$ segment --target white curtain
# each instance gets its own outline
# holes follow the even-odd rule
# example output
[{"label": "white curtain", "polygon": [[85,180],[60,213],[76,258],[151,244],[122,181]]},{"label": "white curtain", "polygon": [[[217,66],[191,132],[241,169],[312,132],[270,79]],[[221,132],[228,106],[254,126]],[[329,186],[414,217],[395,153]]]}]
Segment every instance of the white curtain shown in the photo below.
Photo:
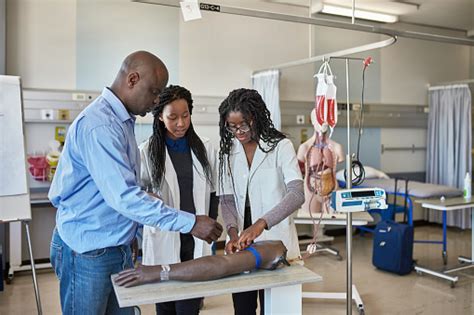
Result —
[{"label": "white curtain", "polygon": [[270,112],[271,116],[274,126],[277,130],[281,130],[281,112],[280,108],[279,87],[279,82],[280,72],[277,70],[271,70],[267,71],[261,72],[252,76],[252,87],[259,92],[265,102],[267,107]]},{"label": "white curtain", "polygon": [[[471,148],[472,144],[471,117],[471,93],[468,86],[463,84],[450,86],[434,87],[429,89],[429,109],[427,142],[426,179],[428,183],[447,185],[463,189],[465,176],[467,172],[471,173],[472,167]],[[470,210],[451,211],[447,212],[447,224],[465,229],[471,227]],[[429,221],[442,223],[442,211],[428,210],[426,216]]]}]

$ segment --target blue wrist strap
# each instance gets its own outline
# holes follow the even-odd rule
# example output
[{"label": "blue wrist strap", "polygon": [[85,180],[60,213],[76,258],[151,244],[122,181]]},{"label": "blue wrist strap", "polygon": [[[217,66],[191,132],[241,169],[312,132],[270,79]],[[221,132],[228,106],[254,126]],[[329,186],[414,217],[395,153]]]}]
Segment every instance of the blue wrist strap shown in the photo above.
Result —
[{"label": "blue wrist strap", "polygon": [[256,260],[256,265],[255,269],[259,269],[260,268],[262,259],[260,254],[255,248],[251,247],[248,247],[244,250],[247,250],[251,252],[254,256]]}]

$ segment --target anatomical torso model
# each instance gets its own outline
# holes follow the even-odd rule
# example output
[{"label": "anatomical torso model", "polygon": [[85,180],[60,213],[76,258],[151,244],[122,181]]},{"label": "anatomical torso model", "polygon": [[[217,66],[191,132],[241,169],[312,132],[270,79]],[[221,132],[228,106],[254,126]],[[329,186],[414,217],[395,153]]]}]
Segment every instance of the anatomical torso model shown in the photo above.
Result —
[{"label": "anatomical torso model", "polygon": [[329,201],[331,192],[337,189],[336,170],[336,164],[344,161],[344,152],[342,146],[328,137],[329,132],[321,132],[321,128],[317,121],[311,120],[314,121],[315,131],[314,135],[299,147],[297,157],[303,172],[305,177],[305,183],[304,187],[305,195],[305,201],[302,208],[305,212],[318,213],[322,211],[325,213],[332,213],[333,211],[330,207]]}]

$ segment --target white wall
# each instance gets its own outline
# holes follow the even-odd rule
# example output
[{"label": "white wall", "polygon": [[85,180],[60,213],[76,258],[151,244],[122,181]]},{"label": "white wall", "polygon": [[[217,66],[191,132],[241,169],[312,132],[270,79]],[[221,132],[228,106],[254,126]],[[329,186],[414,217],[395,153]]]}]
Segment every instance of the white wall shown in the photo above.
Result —
[{"label": "white wall", "polygon": [[[250,75],[254,70],[297,59],[308,57],[308,25],[205,12],[201,21],[183,22],[178,9],[130,2],[126,0],[102,0],[98,1],[78,0],[7,0],[7,74],[22,75],[24,87],[72,89],[80,88],[97,89],[108,83],[115,74],[117,65],[128,52],[137,49],[149,49],[163,56],[170,68],[172,75],[171,82],[185,85],[196,95],[224,96],[235,87],[250,86]],[[472,48],[467,47],[401,38],[394,46],[364,54],[374,56],[375,62],[367,72],[367,101],[374,102],[402,104],[426,104],[426,84],[441,81],[465,79],[469,77],[470,57],[474,53]],[[314,27],[313,53],[319,54],[366,43],[381,39],[379,35],[320,27]],[[282,70],[281,98],[289,100],[311,100],[314,93],[314,83],[312,76],[315,66],[305,66]],[[339,87],[339,99],[344,99],[345,84],[343,67],[334,61]],[[351,80],[355,86],[351,86],[351,94],[355,99],[359,94],[360,80]],[[226,3],[257,7],[254,1],[224,1]],[[283,7],[286,13],[303,14],[303,9]],[[350,66],[355,78],[360,77],[357,66]],[[259,3],[260,7],[271,4]]]},{"label": "white wall", "polygon": [[[307,58],[309,53],[309,25],[231,15],[203,12],[203,20],[183,22],[178,8],[174,8],[131,2],[127,0],[42,0],[7,0],[7,73],[22,76],[24,87],[60,89],[87,89],[98,90],[111,82],[123,57],[131,51],[138,49],[149,49],[162,57],[170,69],[172,83],[179,83],[189,88],[195,96],[202,95],[225,97],[232,89],[251,86],[250,75],[255,70],[298,59]],[[366,102],[393,104],[427,104],[427,93],[426,84],[468,78],[470,71],[474,72],[474,48],[424,41],[400,38],[394,46],[361,54],[372,56],[375,61],[366,72]],[[313,26],[312,52],[316,55],[380,40],[383,36],[375,34]],[[281,100],[312,101],[314,93],[314,71],[320,65],[306,65],[282,70],[281,89]],[[269,3],[246,0],[220,1],[229,5],[241,5],[258,9],[277,8],[283,13],[304,15],[304,9],[275,6]],[[352,102],[359,102],[361,93],[361,64],[351,63],[351,80],[350,93]],[[334,60],[332,64],[338,88],[338,101],[345,102],[345,75],[343,62]],[[384,132],[384,144],[397,142],[397,132]],[[203,135],[214,135],[216,129],[212,126],[201,126],[199,130]],[[149,129],[142,128],[141,137],[146,139]],[[300,134],[292,134],[296,140]]]},{"label": "white wall", "polygon": [[169,83],[179,83],[178,72],[179,62],[178,57],[179,15],[177,10],[167,7],[138,3],[127,0],[77,0],[77,51],[76,88],[84,90],[100,90],[105,86],[110,85],[116,75],[125,56],[136,50],[146,50],[156,54],[164,61],[168,68],[170,75]]},{"label": "white wall", "polygon": [[[388,150],[383,152],[380,157],[380,168],[386,172],[391,173],[414,172],[424,172],[426,164],[426,150],[413,151],[408,150],[398,151],[390,151]],[[389,129],[381,129],[380,142],[387,148],[391,148],[412,147],[413,144],[416,148],[426,148],[427,132],[425,129],[404,129],[393,128]],[[380,146],[378,152],[382,152]]]},{"label": "white wall", "polygon": [[474,47],[471,47],[470,50],[470,78],[474,78]]},{"label": "white wall", "polygon": [[[241,87],[251,87],[250,77],[253,71],[280,63],[307,57],[308,45],[308,29],[307,25],[252,18],[248,17],[213,13],[203,12],[203,20],[180,23],[180,82],[191,90],[194,94],[214,96],[225,96],[233,89]],[[284,72],[282,86],[282,99],[292,98],[299,99],[304,91],[299,83],[306,87],[311,87],[304,78],[291,76]]]},{"label": "white wall", "polygon": [[[308,25],[238,16],[203,12],[203,20],[180,23],[180,82],[192,90],[195,94],[221,96],[227,95],[232,89],[239,87],[250,87],[251,83],[250,76],[253,71],[270,67],[279,64],[300,59],[308,58],[309,44],[309,29]],[[381,40],[379,35],[320,27],[313,27],[313,54],[317,55]],[[314,96],[314,82],[313,75],[319,66],[310,64],[291,68],[282,69],[280,86],[281,100],[311,100]],[[374,63],[366,77],[372,88],[367,92],[367,101],[380,101],[380,63]],[[360,101],[361,73],[361,66],[351,62],[351,100]],[[343,62],[334,59],[333,64],[339,88],[338,97],[345,100],[345,75]],[[378,61],[379,51],[374,51],[369,53]],[[285,12],[289,14],[302,14],[300,9],[299,12]]]},{"label": "white wall", "polygon": [[[308,57],[309,45],[309,29],[307,25],[223,14],[203,12],[203,20],[183,22],[178,9],[130,2],[126,0],[101,0],[92,2],[87,0],[7,0],[7,74],[22,75],[24,87],[63,89],[91,89],[100,90],[102,86],[110,83],[123,56],[135,49],[148,49],[157,53],[166,61],[170,70],[172,83],[178,83],[187,87],[196,95],[207,95],[223,97],[233,88],[250,86],[250,74],[255,70],[285,62]],[[397,43],[390,47],[362,54],[373,56],[375,62],[366,72],[366,102],[393,104],[427,104],[427,84],[445,81],[465,79],[474,73],[474,48],[462,46],[399,38]],[[320,54],[380,40],[382,35],[313,26],[313,54]],[[281,100],[313,100],[315,80],[311,77],[319,65],[308,65],[282,70]],[[351,62],[351,101],[360,102],[361,66]],[[335,59],[332,63],[338,87],[338,100],[345,103],[345,89],[344,64]],[[251,1],[229,1],[224,3],[261,9],[270,4]],[[389,130],[382,133],[383,144],[397,143],[398,134]],[[303,9],[279,7],[281,11],[290,14],[304,14]],[[200,132],[207,135],[215,134],[214,126],[202,126]],[[381,160],[381,166],[392,164]],[[412,130],[412,136],[417,137],[418,132]]]},{"label": "white wall", "polygon": [[6,43],[6,11],[5,0],[0,0],[0,74],[5,74],[5,63]]},{"label": "white wall", "polygon": [[7,19],[7,74],[22,76],[23,87],[38,88],[75,89],[76,84],[75,78],[76,72],[76,0],[46,0],[42,1],[32,0],[7,0],[6,5]]},{"label": "white wall", "polygon": [[[308,26],[299,24],[204,12],[202,21],[180,22],[180,82],[190,88],[195,94],[206,95],[226,95],[232,88],[250,86],[250,73],[255,70],[290,61],[308,57]],[[445,81],[465,79],[469,77],[471,47],[400,38],[397,43],[390,47],[365,53],[358,56],[372,56],[376,62],[366,71],[366,101],[375,103],[398,104],[427,104],[427,84]],[[386,37],[380,35],[329,28],[314,26],[313,53],[317,55],[381,40]],[[281,100],[312,100],[314,93],[314,81],[311,76],[319,65],[307,65],[282,70],[281,91]],[[356,102],[360,101],[361,75],[361,67],[351,62],[351,73],[350,100]],[[338,99],[345,101],[345,75],[343,62],[335,60],[331,63],[337,76],[338,92]]]},{"label": "white wall", "polygon": [[469,78],[470,46],[463,46],[410,39],[400,38],[396,44],[381,51],[381,102],[391,104],[427,104],[427,84],[433,84],[441,82],[461,80]]}]

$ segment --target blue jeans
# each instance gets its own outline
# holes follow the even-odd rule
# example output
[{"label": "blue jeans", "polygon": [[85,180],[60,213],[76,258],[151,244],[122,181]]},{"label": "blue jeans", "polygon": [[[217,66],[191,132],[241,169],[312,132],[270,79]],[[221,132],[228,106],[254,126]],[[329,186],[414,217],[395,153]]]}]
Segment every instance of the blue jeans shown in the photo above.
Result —
[{"label": "blue jeans", "polygon": [[119,308],[110,278],[111,274],[117,273],[122,270],[133,267],[130,246],[126,245],[95,250],[81,254],[74,251],[65,244],[55,228],[52,236],[50,257],[53,268],[60,282],[60,295],[62,314],[133,314],[133,308]]}]

